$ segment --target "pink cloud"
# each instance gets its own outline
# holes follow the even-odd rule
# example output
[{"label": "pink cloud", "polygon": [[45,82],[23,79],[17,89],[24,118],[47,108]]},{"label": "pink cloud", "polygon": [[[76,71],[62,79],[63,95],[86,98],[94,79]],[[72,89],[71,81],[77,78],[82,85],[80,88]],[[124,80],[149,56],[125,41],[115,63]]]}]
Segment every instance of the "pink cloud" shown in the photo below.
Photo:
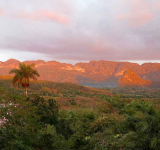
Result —
[{"label": "pink cloud", "polygon": [[91,47],[92,50],[93,48],[93,51],[98,53],[102,52],[104,44],[103,42],[98,40],[98,41],[95,42]]},{"label": "pink cloud", "polygon": [[90,49],[94,52],[98,53],[102,53],[107,49],[113,49],[113,48],[112,44],[107,41],[106,40],[102,38],[97,38],[99,39],[95,40],[93,44],[92,44]]},{"label": "pink cloud", "polygon": [[139,27],[147,23],[152,20],[155,16],[154,10],[153,12],[154,6],[152,5],[150,5],[150,3],[146,1],[140,0],[121,0],[121,1],[124,7],[125,5],[127,9],[127,11],[125,13],[118,15],[117,19],[120,20],[126,20],[131,27]]},{"label": "pink cloud", "polygon": [[159,11],[160,9],[160,2],[158,1],[159,2],[155,2],[153,5],[155,11]]},{"label": "pink cloud", "polygon": [[0,15],[3,15],[4,13],[2,9],[0,9]]},{"label": "pink cloud", "polygon": [[52,12],[47,10],[37,10],[35,11],[31,13],[30,13],[23,11],[18,14],[18,17],[31,19],[36,20],[42,20],[47,19],[58,22],[63,24],[67,24],[69,23],[69,19],[66,17],[62,15],[55,13]]},{"label": "pink cloud", "polygon": [[139,27],[147,23],[154,18],[154,15],[148,12],[137,12],[136,14],[136,11],[133,15],[133,13],[123,14],[125,15],[119,15],[118,18],[120,20],[127,20],[128,24],[132,27]]}]

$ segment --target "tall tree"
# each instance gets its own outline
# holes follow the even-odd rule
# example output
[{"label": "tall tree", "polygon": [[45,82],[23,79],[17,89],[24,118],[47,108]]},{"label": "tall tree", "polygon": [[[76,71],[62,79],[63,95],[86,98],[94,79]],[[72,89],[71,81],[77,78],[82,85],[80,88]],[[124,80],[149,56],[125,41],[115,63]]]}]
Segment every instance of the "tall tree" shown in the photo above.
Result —
[{"label": "tall tree", "polygon": [[33,68],[34,66],[34,64],[27,65],[24,63],[20,63],[19,65],[19,69],[12,69],[10,72],[10,74],[13,74],[14,72],[15,75],[12,80],[12,85],[15,86],[13,85],[17,84],[19,89],[21,85],[22,86],[26,89],[25,90],[26,97],[28,96],[27,93],[27,89],[30,84],[29,85],[30,81],[28,80],[32,79],[36,81],[38,79],[36,78],[40,76],[38,72]]}]

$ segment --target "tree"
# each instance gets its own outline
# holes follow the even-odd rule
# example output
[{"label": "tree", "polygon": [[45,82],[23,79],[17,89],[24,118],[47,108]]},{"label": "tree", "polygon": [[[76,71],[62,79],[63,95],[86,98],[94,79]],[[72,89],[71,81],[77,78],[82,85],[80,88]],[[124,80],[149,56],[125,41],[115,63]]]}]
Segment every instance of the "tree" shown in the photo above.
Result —
[{"label": "tree", "polygon": [[38,79],[36,78],[40,76],[38,72],[33,68],[34,66],[34,64],[27,65],[24,63],[20,63],[19,65],[19,69],[12,69],[10,72],[10,74],[13,74],[14,72],[15,75],[12,80],[12,85],[15,86],[13,85],[17,84],[19,89],[21,85],[22,86],[26,89],[25,90],[26,97],[28,96],[27,93],[27,89],[30,84],[28,83],[30,83],[29,79],[32,79],[36,81]]}]

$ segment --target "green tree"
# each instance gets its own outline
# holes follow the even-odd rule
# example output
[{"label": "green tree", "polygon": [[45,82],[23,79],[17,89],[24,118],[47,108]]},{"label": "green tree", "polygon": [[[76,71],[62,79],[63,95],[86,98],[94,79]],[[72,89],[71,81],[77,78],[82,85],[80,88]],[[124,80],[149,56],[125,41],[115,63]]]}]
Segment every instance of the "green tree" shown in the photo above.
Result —
[{"label": "green tree", "polygon": [[10,74],[15,74],[15,75],[12,80],[12,85],[15,86],[13,85],[17,84],[19,89],[21,85],[22,86],[26,89],[25,90],[26,97],[28,96],[27,93],[27,89],[30,84],[29,85],[30,81],[28,80],[32,79],[36,81],[38,79],[36,78],[40,76],[38,72],[33,68],[34,66],[34,64],[27,65],[24,63],[20,63],[19,65],[19,69],[12,69],[10,72]]}]

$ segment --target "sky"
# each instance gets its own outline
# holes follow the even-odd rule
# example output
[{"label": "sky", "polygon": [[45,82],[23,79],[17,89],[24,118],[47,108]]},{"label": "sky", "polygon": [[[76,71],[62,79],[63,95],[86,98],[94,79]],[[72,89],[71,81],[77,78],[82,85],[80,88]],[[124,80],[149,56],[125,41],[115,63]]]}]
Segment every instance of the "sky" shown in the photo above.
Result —
[{"label": "sky", "polygon": [[37,60],[42,59],[46,61],[53,60],[69,63],[83,62],[87,62],[91,60],[126,61],[136,62],[140,63],[147,62],[160,62],[160,5],[160,1],[156,0],[0,0],[0,61],[5,61],[11,58],[17,59],[21,61],[28,60]]}]

